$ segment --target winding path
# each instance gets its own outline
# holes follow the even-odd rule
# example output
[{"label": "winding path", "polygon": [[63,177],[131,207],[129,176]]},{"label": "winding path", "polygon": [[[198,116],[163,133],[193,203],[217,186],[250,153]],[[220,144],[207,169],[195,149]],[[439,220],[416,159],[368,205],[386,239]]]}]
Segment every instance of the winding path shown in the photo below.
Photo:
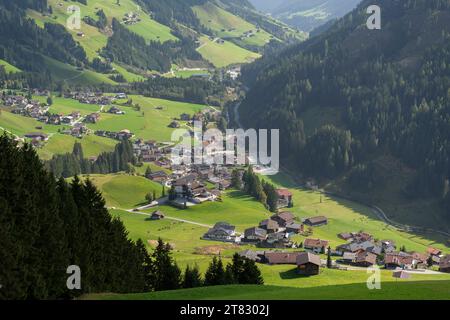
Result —
[{"label": "winding path", "polygon": [[[163,218],[170,220],[186,223],[203,227],[208,228],[212,228],[213,226],[184,219],[168,216],[167,215]],[[134,210],[143,210],[148,209],[152,207],[154,207],[154,205],[148,205],[137,208],[132,209],[114,208],[131,213],[136,214],[147,216],[152,216],[150,215],[152,214]],[[107,208],[110,209],[112,208]]]}]

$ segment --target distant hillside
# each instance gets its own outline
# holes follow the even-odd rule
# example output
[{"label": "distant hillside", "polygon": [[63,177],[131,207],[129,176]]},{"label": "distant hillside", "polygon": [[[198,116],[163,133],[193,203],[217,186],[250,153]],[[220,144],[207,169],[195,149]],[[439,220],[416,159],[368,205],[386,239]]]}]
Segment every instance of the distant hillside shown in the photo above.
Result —
[{"label": "distant hillside", "polygon": [[331,20],[333,20],[341,17],[356,7],[356,5],[362,0],[250,0],[256,8],[264,12],[269,13],[274,17],[289,25],[296,27],[303,31],[309,32]]},{"label": "distant hillside", "polygon": [[[282,143],[280,147],[284,163],[296,168],[304,177],[313,177],[335,190],[344,191],[365,201],[382,205],[396,219],[427,225],[450,226],[450,102],[450,2],[446,0],[420,0],[402,1],[379,0],[364,2],[355,10],[336,23],[326,32],[304,43],[288,49],[275,58],[263,59],[244,68],[244,79],[251,88],[241,106],[241,118],[248,127],[267,128],[281,128]],[[366,8],[372,4],[379,4],[384,11],[381,31],[366,28]]]},{"label": "distant hillside", "polygon": [[[61,1],[57,0],[16,1],[0,0],[0,24],[3,30],[11,30],[0,34],[0,59],[6,71],[33,73],[33,82],[42,84],[57,81],[66,81],[71,83],[74,75],[63,77],[60,72],[55,72],[54,64],[48,64],[49,59],[66,64],[71,74],[78,73],[83,77],[89,75],[89,84],[98,83],[118,84],[137,79],[141,80],[157,74],[174,74],[172,69],[186,68],[207,69],[249,62],[260,56],[267,47],[273,46],[302,39],[303,35],[277,21],[255,11],[250,2],[231,0],[122,0],[118,3],[112,0]],[[72,23],[79,15],[81,28],[69,28],[68,21]],[[224,54],[228,59],[222,62]]]}]

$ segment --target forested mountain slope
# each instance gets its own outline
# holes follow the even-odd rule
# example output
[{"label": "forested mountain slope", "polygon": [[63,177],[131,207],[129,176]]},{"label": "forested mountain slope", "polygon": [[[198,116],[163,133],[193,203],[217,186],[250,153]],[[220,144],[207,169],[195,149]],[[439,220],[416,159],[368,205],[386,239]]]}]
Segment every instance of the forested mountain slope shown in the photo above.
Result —
[{"label": "forested mountain slope", "polygon": [[[430,224],[432,212],[441,212],[436,221],[450,221],[450,195],[449,191],[450,159],[450,0],[417,0],[403,1],[379,0],[364,1],[359,7],[339,21],[327,32],[304,43],[286,50],[276,59],[262,60],[245,68],[244,79],[251,88],[241,106],[241,118],[248,127],[269,128],[281,128],[281,153],[286,162],[307,176],[338,184],[342,188],[357,192],[360,196],[385,203],[390,206],[394,215],[406,202],[409,206],[404,212],[414,211],[414,201],[421,201],[419,223]],[[382,9],[382,30],[369,30],[366,26],[366,7],[377,3]]]},{"label": "forested mountain slope", "polygon": [[[34,1],[24,0],[18,1],[0,0],[0,26],[2,31],[0,37],[0,59],[10,65],[44,79],[32,81],[40,85],[53,81],[69,81],[89,73],[96,79],[90,82],[113,84],[142,80],[155,74],[163,75],[170,72],[174,66],[178,68],[214,68],[236,63],[245,63],[257,57],[269,46],[300,39],[302,35],[276,21],[256,12],[248,2],[229,0],[170,0],[165,1],[147,0],[84,0],[77,1],[41,0]],[[59,61],[65,63],[67,77],[62,76],[58,66]],[[221,50],[225,55],[235,58],[220,64]],[[74,23],[77,19],[81,21],[79,27]]]}]

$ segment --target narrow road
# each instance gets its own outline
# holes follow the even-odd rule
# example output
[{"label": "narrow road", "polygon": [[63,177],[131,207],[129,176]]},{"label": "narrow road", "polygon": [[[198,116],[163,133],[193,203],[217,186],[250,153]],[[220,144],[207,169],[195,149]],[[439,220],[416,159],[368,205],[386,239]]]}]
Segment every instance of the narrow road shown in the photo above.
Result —
[{"label": "narrow road", "polygon": [[[212,228],[213,226],[184,219],[168,216],[166,214],[165,219],[186,223],[203,227],[208,228]],[[136,214],[147,216],[152,216],[150,215],[152,214],[139,211],[133,211],[136,209],[140,210],[144,210],[153,207],[149,205],[148,205],[133,209],[114,208],[116,209],[124,211],[131,213]],[[110,209],[112,208],[107,208]]]}]

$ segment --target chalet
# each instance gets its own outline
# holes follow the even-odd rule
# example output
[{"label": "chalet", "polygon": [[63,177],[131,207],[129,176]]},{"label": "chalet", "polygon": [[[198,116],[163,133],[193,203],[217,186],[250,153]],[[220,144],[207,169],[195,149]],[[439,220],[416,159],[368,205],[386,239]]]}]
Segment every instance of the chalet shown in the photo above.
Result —
[{"label": "chalet", "polygon": [[206,192],[207,191],[204,184],[198,181],[194,181],[190,186],[190,191],[192,195],[192,196],[197,197],[204,195]]},{"label": "chalet", "polygon": [[75,120],[74,119],[73,117],[69,115],[70,116],[64,116],[61,118],[61,122],[65,124],[73,124],[71,123]]},{"label": "chalet", "polygon": [[161,183],[162,182],[166,181],[168,178],[168,174],[165,172],[161,170],[162,171],[158,171],[150,173],[147,176],[146,174],[146,178],[147,178],[153,181]]},{"label": "chalet", "polygon": [[327,240],[315,239],[314,239],[306,238],[303,244],[304,249],[307,249],[317,253],[323,253],[325,252],[325,248],[327,247],[329,242]]},{"label": "chalet", "polygon": [[384,261],[386,269],[391,269],[400,267],[401,268],[408,268],[412,267],[413,263],[413,258],[412,256],[407,254],[403,254],[399,252],[400,253],[389,253],[385,255],[385,257]]},{"label": "chalet", "polygon": [[133,137],[133,133],[129,130],[127,129],[123,129],[117,133],[117,139],[120,140],[127,140]]},{"label": "chalet", "polygon": [[116,106],[112,106],[108,111],[108,113],[119,115],[121,115],[125,114],[125,112],[121,110],[117,107]]},{"label": "chalet", "polygon": [[123,93],[117,93],[115,97],[117,99],[125,99],[129,98],[127,96],[127,94]]},{"label": "chalet", "polygon": [[441,272],[450,273],[450,255],[446,255],[440,259],[439,266],[439,271]]},{"label": "chalet", "polygon": [[351,233],[339,233],[338,236],[339,238],[347,241],[352,239],[353,238]]},{"label": "chalet", "polygon": [[173,128],[180,128],[180,124],[176,121],[172,121],[169,125],[168,127]]},{"label": "chalet", "polygon": [[172,182],[172,186],[176,187],[175,188],[175,192],[178,194],[183,194],[187,191],[190,191],[191,185],[195,182],[197,178],[197,174],[190,174],[185,176],[184,176]]},{"label": "chalet", "polygon": [[44,133],[38,132],[32,132],[34,133],[29,133],[25,134],[25,137],[28,138],[39,141],[47,141],[48,139],[48,135]]},{"label": "chalet", "polygon": [[318,226],[326,225],[328,222],[327,218],[324,216],[317,216],[315,217],[311,217],[304,220],[304,224],[311,226],[317,227]]},{"label": "chalet", "polygon": [[427,249],[427,253],[432,256],[437,256],[441,255],[441,250],[431,247],[428,247]]},{"label": "chalet", "polygon": [[381,254],[382,248],[370,241],[367,241],[363,242],[353,242],[341,245],[337,247],[337,249],[343,252],[352,252],[369,251],[377,254]]},{"label": "chalet", "polygon": [[254,241],[258,242],[259,241],[264,241],[267,237],[267,231],[264,229],[257,227],[251,227],[253,228],[249,228],[244,231],[244,240],[246,241],[250,241],[250,242]]},{"label": "chalet", "polygon": [[393,253],[395,251],[396,247],[395,242],[391,240],[381,240],[381,245],[384,252],[385,253]]},{"label": "chalet", "polygon": [[94,124],[98,122],[100,118],[100,114],[98,113],[92,113],[88,115],[87,115],[85,119],[85,122],[89,123],[93,123]]},{"label": "chalet", "polygon": [[354,241],[360,242],[371,241],[373,239],[372,235],[369,234],[364,232],[356,232],[358,233],[352,232],[352,237]]},{"label": "chalet", "polygon": [[244,258],[257,262],[261,262],[263,258],[264,254],[264,251],[260,251],[244,250],[246,251],[239,252],[238,255]]},{"label": "chalet", "polygon": [[361,252],[357,254],[355,259],[354,264],[361,267],[368,267],[376,264],[377,259],[377,255],[374,254],[369,252]]},{"label": "chalet", "polygon": [[215,224],[213,228],[209,229],[208,232],[203,235],[202,239],[207,240],[211,240],[229,242],[235,242],[236,238],[235,233],[235,227],[225,222],[219,222]]},{"label": "chalet", "polygon": [[275,191],[278,197],[278,204],[277,206],[278,208],[287,207],[291,206],[292,202],[292,193],[287,189],[276,189]]},{"label": "chalet", "polygon": [[283,212],[272,216],[270,219],[276,221],[280,227],[286,227],[286,225],[293,223],[295,217],[294,216],[291,212]]},{"label": "chalet", "polygon": [[257,243],[257,246],[267,248],[287,248],[292,247],[292,243],[289,239],[289,235],[285,233],[281,232],[276,232],[278,233],[269,233],[264,241]]},{"label": "chalet", "polygon": [[270,219],[267,219],[260,222],[259,227],[266,230],[268,234],[278,232],[280,228],[279,224],[275,221]]},{"label": "chalet", "polygon": [[70,115],[74,120],[75,118],[75,120],[80,118],[81,116],[81,112],[77,111],[73,111]]},{"label": "chalet", "polygon": [[70,135],[71,135],[75,137],[81,138],[84,134],[87,134],[89,130],[84,124],[78,123],[77,122],[70,130]]},{"label": "chalet", "polygon": [[160,220],[164,218],[165,217],[164,213],[158,210],[156,211],[154,211],[151,215],[150,219],[153,220]]},{"label": "chalet", "polygon": [[295,223],[291,223],[286,225],[286,229],[285,232],[291,234],[296,234],[303,233],[304,229],[304,225],[302,224]]},{"label": "chalet", "polygon": [[297,257],[297,262],[296,260],[297,268],[297,272],[302,275],[318,275],[320,271],[321,261],[320,257],[317,255],[307,252],[301,252]]},{"label": "chalet", "polygon": [[413,264],[415,265],[419,265],[426,266],[428,258],[428,255],[422,253],[416,252],[412,252],[411,254],[413,258]]},{"label": "chalet", "polygon": [[264,262],[270,265],[289,264],[296,265],[298,256],[303,252],[273,252],[267,251],[264,253],[263,262]]},{"label": "chalet", "polygon": [[349,252],[344,252],[342,259],[343,262],[346,263],[351,264],[355,262],[356,261],[357,253]]}]

